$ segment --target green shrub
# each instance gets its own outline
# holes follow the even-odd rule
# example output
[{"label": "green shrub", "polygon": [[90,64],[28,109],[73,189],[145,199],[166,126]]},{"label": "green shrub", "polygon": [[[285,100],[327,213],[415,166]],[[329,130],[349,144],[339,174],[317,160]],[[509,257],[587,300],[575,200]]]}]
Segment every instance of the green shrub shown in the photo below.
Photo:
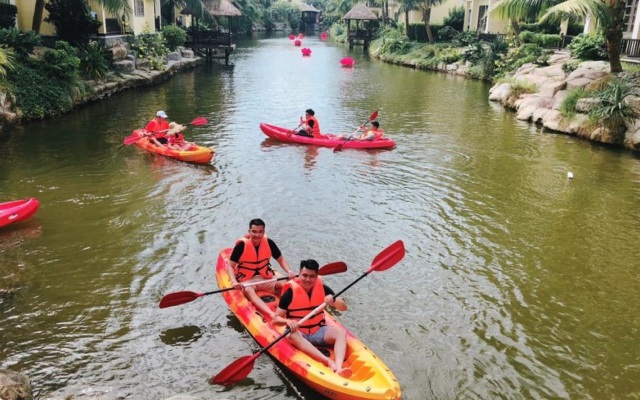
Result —
[{"label": "green shrub", "polygon": [[130,42],[132,49],[136,52],[138,57],[149,59],[151,69],[158,70],[162,70],[164,67],[164,56],[170,52],[165,45],[161,35],[150,33],[144,33],[133,37]]},{"label": "green shrub", "polygon": [[474,45],[479,42],[479,37],[476,31],[467,30],[461,33],[454,39],[454,43],[459,46],[470,46]]},{"label": "green shrub", "polygon": [[449,9],[448,16],[444,18],[443,23],[444,25],[454,29],[458,32],[462,32],[464,29],[464,18],[465,12],[463,6],[456,7],[458,6]]},{"label": "green shrub", "polygon": [[611,130],[620,132],[624,127],[624,122],[632,119],[636,117],[635,112],[625,99],[629,96],[638,94],[638,89],[629,78],[619,78],[611,80],[605,88],[595,92],[595,96],[599,101],[598,105],[590,112],[590,116],[594,119],[600,121]]},{"label": "green shrub", "polygon": [[105,78],[111,67],[112,59],[111,53],[96,41],[91,41],[86,45],[79,49],[80,65],[79,67],[80,71],[85,78],[97,80],[102,80]]},{"label": "green shrub", "polygon": [[0,78],[4,78],[6,75],[7,71],[12,69],[13,67],[13,58],[10,52],[2,48],[0,48]]},{"label": "green shrub", "polygon": [[15,28],[8,29],[0,29],[0,47],[5,47],[12,48],[17,57],[24,58],[33,52],[35,46],[39,46],[42,41],[41,36],[34,32],[35,31],[21,32]]},{"label": "green shrub", "polygon": [[382,44],[380,48],[380,53],[383,54],[388,53],[403,54],[407,54],[411,49],[411,44],[408,37],[403,34],[400,30],[392,28],[387,27],[382,30]]},{"label": "green shrub", "polygon": [[576,114],[576,105],[579,99],[589,97],[589,92],[583,87],[579,87],[569,91],[564,99],[561,104],[559,108],[560,113],[568,118]]},{"label": "green shrub", "polygon": [[408,35],[409,40],[424,43],[428,42],[428,39],[424,23],[411,23],[407,32],[407,37]]},{"label": "green shrub", "polygon": [[527,31],[522,31],[518,37],[523,44],[532,43],[537,45],[543,48],[554,48],[558,46],[561,39],[560,35],[556,34],[547,34],[535,33]]},{"label": "green shrub", "polygon": [[49,14],[45,21],[49,22],[55,26],[57,35],[60,39],[73,44],[83,44],[88,43],[90,35],[97,34],[99,28],[102,24],[91,16],[88,3],[84,0],[49,0],[45,3],[45,7]]},{"label": "green shrub", "polygon": [[606,40],[601,34],[593,35],[587,35],[581,34],[574,38],[567,48],[571,51],[571,55],[583,60],[605,60],[609,58],[606,50]]},{"label": "green shrub", "polygon": [[17,6],[10,4],[0,3],[0,29],[7,29],[15,27],[17,11]]},{"label": "green shrub", "polygon": [[454,28],[450,26],[446,26],[438,32],[438,35],[437,39],[442,42],[450,42],[459,35],[459,32],[454,29]]},{"label": "green shrub", "polygon": [[[572,63],[564,63],[562,66],[562,70],[567,74],[569,74],[574,71],[578,68],[579,64],[575,62],[570,62]],[[626,67],[625,70],[626,72]]]},{"label": "green shrub", "polygon": [[186,41],[187,37],[185,30],[175,25],[167,25],[163,27],[162,34],[167,46],[171,51],[175,51],[178,46],[183,46]]},{"label": "green shrub", "polygon": [[545,50],[533,43],[528,43],[516,48],[511,48],[505,55],[501,55],[496,61],[496,75],[499,76],[516,71],[521,66],[528,63],[532,63],[540,66],[544,66],[548,65],[548,60],[552,51]]},{"label": "green shrub", "polygon": [[16,99],[16,106],[22,110],[26,119],[40,119],[61,114],[69,110],[73,107],[72,95],[73,85],[66,81],[58,79],[52,79],[50,73],[50,69],[45,62],[33,59],[27,59],[15,64],[15,68],[7,74],[7,79],[11,86],[11,90]]},{"label": "green shrub", "polygon": [[48,78],[58,79],[66,82],[73,83],[79,81],[79,71],[80,61],[77,50],[68,43],[64,41],[57,41],[54,49],[49,49],[44,52],[42,59],[44,63],[43,67],[47,72]]}]

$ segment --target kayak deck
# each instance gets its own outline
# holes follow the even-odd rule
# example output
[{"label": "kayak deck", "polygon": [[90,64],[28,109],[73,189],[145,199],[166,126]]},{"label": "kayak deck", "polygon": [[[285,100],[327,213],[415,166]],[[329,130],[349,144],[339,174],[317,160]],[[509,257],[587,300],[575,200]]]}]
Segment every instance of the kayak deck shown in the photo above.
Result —
[{"label": "kayak deck", "polygon": [[[351,368],[353,372],[351,377],[343,378],[322,363],[313,359],[296,348],[285,339],[281,340],[269,349],[268,353],[281,365],[315,391],[330,399],[343,400],[396,400],[401,398],[401,389],[396,379],[389,369],[379,358],[351,333],[347,329],[347,349],[343,366]],[[259,345],[264,348],[284,333],[285,327],[276,326],[262,317],[253,305],[241,291],[233,290],[222,294],[229,307]],[[228,248],[220,253],[216,269],[217,284],[221,289],[231,287],[231,281],[226,268],[232,249]],[[275,310],[280,298],[272,293],[258,292],[264,302]],[[327,312],[326,319],[328,325],[343,326]],[[319,349],[333,358],[333,346]]]}]

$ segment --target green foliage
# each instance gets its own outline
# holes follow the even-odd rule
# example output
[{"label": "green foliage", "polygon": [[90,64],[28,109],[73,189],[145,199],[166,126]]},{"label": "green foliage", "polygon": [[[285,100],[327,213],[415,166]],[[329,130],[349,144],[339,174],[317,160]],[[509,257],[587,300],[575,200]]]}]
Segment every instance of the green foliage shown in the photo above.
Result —
[{"label": "green foliage", "polygon": [[465,46],[472,46],[479,42],[479,35],[474,31],[468,30],[463,32],[454,39],[454,44],[462,47]]},{"label": "green foliage", "polygon": [[70,83],[78,82],[79,78],[79,72],[80,60],[78,56],[77,50],[68,43],[64,41],[57,41],[54,49],[48,49],[43,55],[42,60],[44,64],[43,68],[47,71],[48,79],[56,79]]},{"label": "green foliage", "polygon": [[411,49],[411,44],[409,38],[397,29],[387,27],[383,29],[382,36],[383,36],[382,43],[380,50],[380,54],[388,53],[407,54]]},{"label": "green foliage", "polygon": [[511,95],[518,99],[522,94],[530,93],[535,93],[537,90],[536,84],[529,82],[516,81],[511,84]]},{"label": "green foliage", "polygon": [[575,62],[570,62],[572,63],[564,63],[562,66],[562,70],[567,74],[569,74],[577,69],[579,64]]},{"label": "green foliage", "polygon": [[606,50],[606,40],[601,34],[593,35],[587,35],[581,34],[574,38],[567,48],[571,51],[571,55],[580,59],[587,60],[605,60],[609,58]]},{"label": "green foliage", "polygon": [[183,46],[186,41],[187,37],[185,30],[175,25],[167,25],[163,27],[162,34],[168,47],[171,51],[175,51],[178,46]]},{"label": "green foliage", "polygon": [[590,93],[583,87],[579,87],[569,91],[564,99],[561,104],[559,108],[560,113],[568,118],[576,114],[576,105],[579,99],[589,97]]},{"label": "green foliage", "polygon": [[516,48],[511,48],[505,55],[501,55],[496,61],[496,76],[501,76],[505,74],[513,72],[523,65],[528,63],[532,63],[540,66],[544,66],[548,65],[548,60],[552,51],[546,51],[536,44],[530,43]]},{"label": "green foliage", "polygon": [[6,50],[2,48],[0,48],[0,78],[4,78],[6,75],[7,71],[12,69],[13,67],[13,58],[11,53]]},{"label": "green foliage", "polygon": [[87,45],[79,49],[80,63],[80,71],[85,78],[97,80],[103,80],[110,70],[112,60],[111,53],[108,51],[96,41],[90,41]]},{"label": "green foliage", "polygon": [[12,48],[17,57],[24,58],[33,52],[35,46],[39,46],[42,41],[41,36],[33,31],[21,32],[15,28],[9,29],[0,29],[0,48]]},{"label": "green foliage", "polygon": [[452,28],[458,32],[462,32],[464,28],[464,18],[465,12],[463,6],[456,7],[458,6],[449,9],[448,16],[444,18],[443,23],[446,26]]},{"label": "green foliage", "polygon": [[90,14],[90,9],[86,0],[48,0],[44,6],[50,15],[44,21],[49,22],[55,26],[57,35],[60,39],[76,45],[89,43],[89,35],[96,34],[101,23],[95,19]]},{"label": "green foliage", "polygon": [[561,40],[561,36],[557,34],[549,34],[535,33],[527,31],[522,31],[519,36],[520,41],[524,44],[529,43],[533,43],[543,48],[554,48],[558,46]]},{"label": "green foliage", "polygon": [[15,26],[17,11],[17,6],[10,4],[0,3],[0,29],[5,29],[14,28]]},{"label": "green foliage", "polygon": [[168,54],[169,50],[164,44],[162,36],[158,34],[145,33],[133,37],[130,42],[132,49],[136,52],[138,57],[149,59],[151,69],[158,70],[162,70],[164,67],[164,56]]},{"label": "green foliage", "polygon": [[424,43],[428,42],[428,39],[424,23],[410,23],[407,31],[407,35],[409,40]]},{"label": "green foliage", "polygon": [[439,41],[444,42],[450,42],[454,39],[459,35],[459,32],[454,29],[454,28],[450,26],[446,26],[438,32],[438,36],[437,37]]},{"label": "green foliage", "polygon": [[504,54],[508,52],[508,45],[503,39],[499,39],[489,44],[477,42],[472,46],[464,51],[462,55],[465,61],[469,62],[474,66],[479,67],[474,70],[475,78],[480,79],[489,80],[495,75],[499,61],[503,58]]},{"label": "green foliage", "polygon": [[600,121],[614,131],[619,130],[624,127],[624,122],[632,119],[636,117],[635,112],[626,100],[627,96],[638,95],[638,89],[629,78],[618,78],[610,81],[606,87],[595,92],[595,96],[599,101],[598,105],[591,111],[590,116],[594,119]]},{"label": "green foliage", "polygon": [[61,114],[69,110],[73,107],[72,95],[73,91],[73,84],[67,81],[52,78],[50,69],[45,62],[33,59],[27,59],[15,64],[15,68],[6,76],[11,86],[11,90],[16,99],[16,105],[23,111],[25,119],[40,119]]},{"label": "green foliage", "polygon": [[[527,31],[536,33],[547,34],[559,34],[560,28],[558,24],[548,19],[541,23],[520,23],[520,27],[521,31]],[[584,25],[576,20],[575,22],[570,19],[567,31],[567,35],[578,35],[584,31]]]},{"label": "green foliage", "polygon": [[272,19],[277,22],[286,22],[292,30],[297,30],[300,24],[301,18],[301,12],[299,6],[295,5],[289,1],[283,0],[279,0],[271,5],[270,11]]}]

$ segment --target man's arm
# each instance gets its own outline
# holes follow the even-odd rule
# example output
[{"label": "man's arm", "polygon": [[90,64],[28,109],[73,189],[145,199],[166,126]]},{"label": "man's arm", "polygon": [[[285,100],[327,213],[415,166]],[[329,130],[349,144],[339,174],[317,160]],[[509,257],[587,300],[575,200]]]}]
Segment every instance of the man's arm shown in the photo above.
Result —
[{"label": "man's arm", "polygon": [[244,242],[240,242],[236,244],[233,250],[228,263],[227,268],[230,277],[233,285],[237,289],[241,289],[242,285],[238,283],[235,276],[236,272],[236,268],[238,264],[239,259],[244,250]]},{"label": "man's arm", "polygon": [[330,288],[324,284],[325,295],[326,293],[325,301],[327,305],[332,307],[339,311],[346,311],[348,307],[347,306],[342,297],[338,297],[334,299],[334,295],[335,295],[334,291]]},{"label": "man's arm", "polygon": [[289,279],[294,279],[296,276],[289,266],[286,260],[282,254],[280,250],[273,240],[269,239],[268,240],[272,255],[276,260],[285,273],[287,273]]}]

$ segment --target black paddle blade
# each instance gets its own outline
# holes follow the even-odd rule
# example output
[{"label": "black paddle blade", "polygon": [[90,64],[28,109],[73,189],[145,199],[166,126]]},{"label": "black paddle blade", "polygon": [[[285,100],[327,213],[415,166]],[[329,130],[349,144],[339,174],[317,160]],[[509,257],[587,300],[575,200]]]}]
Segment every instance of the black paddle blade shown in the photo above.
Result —
[{"label": "black paddle blade", "polygon": [[189,291],[182,291],[168,294],[163,297],[160,302],[159,308],[164,308],[171,307],[187,303],[192,301],[196,299],[202,295],[200,294]]},{"label": "black paddle blade", "polygon": [[399,262],[404,257],[405,253],[405,249],[402,240],[398,240],[386,248],[376,256],[373,260],[370,268],[367,272],[378,271],[382,271],[386,270],[390,268]]},{"label": "black paddle blade", "polygon": [[233,384],[246,378],[252,370],[254,366],[255,360],[262,352],[259,352],[250,356],[244,356],[237,359],[215,376],[209,379],[209,384],[228,385]]}]

